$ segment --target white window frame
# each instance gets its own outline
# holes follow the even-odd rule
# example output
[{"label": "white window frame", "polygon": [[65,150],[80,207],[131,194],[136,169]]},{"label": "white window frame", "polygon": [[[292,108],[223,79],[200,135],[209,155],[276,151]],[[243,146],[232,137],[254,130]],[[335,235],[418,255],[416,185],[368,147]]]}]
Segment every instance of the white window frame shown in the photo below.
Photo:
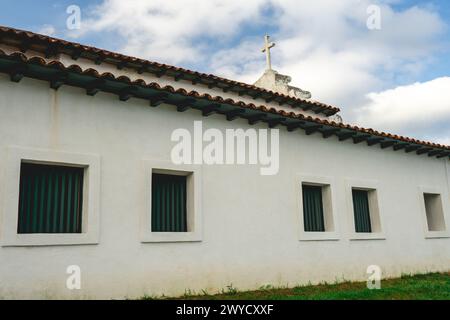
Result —
[{"label": "white window frame", "polygon": [[[419,186],[418,197],[422,222],[424,233],[425,238],[427,239],[446,238],[450,238],[450,227],[449,225],[450,221],[448,209],[450,204],[449,203],[448,195],[443,188],[432,186]],[[425,193],[430,194],[439,194],[442,204],[443,213],[443,217],[446,229],[443,231],[430,231],[428,227],[428,223],[425,204],[424,195]]]},{"label": "white window frame", "polygon": [[[178,165],[168,161],[144,159],[145,177],[145,184],[144,188],[145,192],[146,200],[145,210],[141,213],[140,234],[142,243],[198,242],[203,241],[202,206],[202,167],[199,165]],[[187,176],[187,222],[188,232],[152,232],[151,228],[152,208],[152,177],[153,173],[180,175]]]},{"label": "white window frame", "polygon": [[[99,243],[100,213],[100,156],[89,154],[81,154],[50,150],[18,147],[7,147],[4,151],[4,155],[1,166],[3,167],[2,174],[3,179],[1,193],[2,204],[1,209],[0,229],[1,231],[0,239],[2,247],[50,246],[77,245],[90,245]],[[82,233],[78,234],[17,234],[20,181],[20,172],[22,162],[41,164],[70,166],[81,167],[85,168],[84,174],[82,216]]]},{"label": "white window frame", "polygon": [[[335,194],[335,179],[331,177],[316,176],[301,174],[297,174],[296,177],[297,209],[298,225],[298,235],[299,241],[336,241],[340,240],[339,226],[336,207],[337,204]],[[330,222],[332,225],[331,231],[317,232],[308,232],[304,230],[303,194],[303,184],[322,186],[329,189],[325,192],[329,192],[328,199],[322,198],[324,210],[324,220],[326,229],[329,228]]]},{"label": "white window frame", "polygon": [[[383,210],[382,207],[382,191],[379,182],[375,180],[346,179],[345,181],[346,191],[347,217],[349,229],[349,236],[350,240],[385,240],[386,238],[382,215]],[[360,233],[356,232],[353,201],[353,189],[360,190],[364,190],[369,192],[369,207],[371,222],[372,233]],[[375,229],[379,231],[372,231]]]}]

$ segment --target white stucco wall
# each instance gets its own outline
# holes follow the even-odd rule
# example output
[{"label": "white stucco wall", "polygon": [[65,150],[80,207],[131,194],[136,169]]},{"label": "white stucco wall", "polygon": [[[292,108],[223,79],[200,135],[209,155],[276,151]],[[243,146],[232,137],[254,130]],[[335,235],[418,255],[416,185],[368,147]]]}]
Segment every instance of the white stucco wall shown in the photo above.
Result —
[{"label": "white stucco wall", "polygon": [[[350,141],[338,143],[337,138],[324,139],[319,135],[306,136],[301,130],[292,133],[280,128],[280,172],[274,176],[260,176],[259,166],[202,166],[202,196],[203,236],[201,242],[172,243],[142,243],[140,237],[140,218],[146,209],[146,185],[149,181],[143,159],[169,161],[171,148],[170,135],[175,128],[192,128],[194,120],[203,120],[204,128],[249,128],[244,120],[228,121],[218,114],[203,119],[198,111],[176,112],[172,106],[148,107],[148,102],[132,99],[125,103],[113,95],[100,93],[94,97],[86,96],[83,89],[62,86],[56,93],[46,82],[27,79],[18,84],[11,82],[3,73],[0,77],[0,152],[11,146],[98,155],[100,159],[99,244],[89,245],[28,247],[0,247],[0,298],[121,298],[148,295],[181,295],[187,289],[198,291],[205,289],[213,292],[231,284],[239,289],[254,289],[266,284],[277,286],[342,279],[366,280],[366,267],[375,263],[383,269],[383,276],[398,276],[404,272],[420,272],[450,269],[450,238],[426,238],[420,187],[442,189],[447,226],[449,226],[449,178],[448,159],[440,159],[354,144]],[[327,177],[334,182],[332,186],[337,241],[299,241],[299,206],[298,177],[303,175]],[[384,236],[383,240],[352,240],[352,225],[347,186],[349,180],[368,181],[376,183]],[[70,265],[80,265],[82,272],[82,290],[66,290],[66,268]],[[5,202],[5,159],[0,156],[0,201]],[[262,123],[254,128],[266,128]],[[12,213],[1,212],[3,217]]]}]

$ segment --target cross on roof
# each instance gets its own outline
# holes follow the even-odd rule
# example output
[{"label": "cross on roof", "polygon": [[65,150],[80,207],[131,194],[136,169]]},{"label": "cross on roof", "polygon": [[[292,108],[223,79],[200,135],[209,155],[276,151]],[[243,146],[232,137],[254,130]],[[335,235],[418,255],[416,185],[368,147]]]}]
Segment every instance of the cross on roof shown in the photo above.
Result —
[{"label": "cross on roof", "polygon": [[275,47],[275,43],[271,42],[270,41],[270,36],[266,35],[265,36],[265,44],[262,50],[262,52],[266,53],[266,56],[267,70],[272,70],[271,61],[270,49],[274,47]]}]

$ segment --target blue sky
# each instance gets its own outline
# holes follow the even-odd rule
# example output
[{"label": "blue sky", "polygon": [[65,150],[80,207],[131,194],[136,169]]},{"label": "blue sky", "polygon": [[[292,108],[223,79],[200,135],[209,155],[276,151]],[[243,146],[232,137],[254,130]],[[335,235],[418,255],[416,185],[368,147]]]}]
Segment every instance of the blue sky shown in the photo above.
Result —
[{"label": "blue sky", "polygon": [[[48,0],[3,0],[0,15],[0,24],[38,32],[45,32],[57,37],[149,59],[223,76],[251,83],[264,71],[264,56],[260,51],[264,33],[269,33],[277,44],[273,51],[273,65],[276,70],[291,76],[295,85],[312,92],[313,98],[340,107],[345,121],[383,130],[450,144],[450,94],[445,89],[450,83],[450,1],[444,0],[419,1],[415,0],[317,0],[313,3],[305,0],[203,0],[129,0],[60,1]],[[66,29],[67,7],[76,4],[82,9],[82,29],[74,32]],[[375,3],[381,10],[381,31],[368,30],[365,24],[367,17],[366,9]]]}]

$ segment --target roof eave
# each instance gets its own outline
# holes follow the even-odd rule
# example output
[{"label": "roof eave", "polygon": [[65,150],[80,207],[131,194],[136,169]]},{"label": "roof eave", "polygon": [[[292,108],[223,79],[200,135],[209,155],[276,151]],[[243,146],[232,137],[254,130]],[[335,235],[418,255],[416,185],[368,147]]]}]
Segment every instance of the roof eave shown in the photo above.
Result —
[{"label": "roof eave", "polygon": [[316,114],[323,114],[326,116],[331,116],[341,111],[338,108],[317,102],[296,98],[240,82],[219,77],[210,74],[206,74],[168,65],[128,56],[101,49],[42,35],[27,31],[6,27],[0,26],[0,37],[2,42],[17,47],[23,54],[32,49],[44,54],[46,58],[50,58],[62,53],[67,55],[76,60],[80,58],[85,58],[90,60],[97,64],[106,62],[116,66],[120,70],[124,68],[128,68],[135,69],[137,73],[149,72],[159,77],[164,75],[171,77],[176,81],[185,80],[193,83],[206,85],[212,88],[217,88],[225,92],[232,92],[239,95],[247,95],[255,99],[259,98],[264,99],[266,103],[276,100],[290,105],[294,108],[299,108],[305,110],[313,109]]}]

